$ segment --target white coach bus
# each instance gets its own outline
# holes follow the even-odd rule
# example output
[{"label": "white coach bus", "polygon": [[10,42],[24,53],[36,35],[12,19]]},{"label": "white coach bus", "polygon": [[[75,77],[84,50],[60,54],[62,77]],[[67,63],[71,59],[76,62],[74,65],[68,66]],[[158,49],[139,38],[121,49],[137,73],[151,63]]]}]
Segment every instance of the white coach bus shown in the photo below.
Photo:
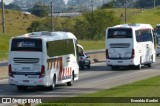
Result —
[{"label": "white coach bus", "polygon": [[114,70],[117,69],[121,66],[134,66],[138,69],[141,69],[141,66],[144,65],[151,67],[151,65],[154,61],[155,63],[155,49],[154,42],[153,29],[151,25],[147,24],[121,24],[123,25],[119,25],[112,27],[107,28],[106,33],[106,64],[112,67],[110,68]]},{"label": "white coach bus", "polygon": [[77,54],[78,56],[77,49],[77,39],[72,33],[68,32],[36,32],[32,33],[26,34],[23,35],[11,38],[10,42],[9,53],[9,83],[12,85],[16,85],[18,90],[24,90],[28,88],[30,86],[45,86],[54,89],[55,85],[58,84],[67,83],[68,87],[72,85],[73,81],[78,80],[79,72],[78,60]]}]

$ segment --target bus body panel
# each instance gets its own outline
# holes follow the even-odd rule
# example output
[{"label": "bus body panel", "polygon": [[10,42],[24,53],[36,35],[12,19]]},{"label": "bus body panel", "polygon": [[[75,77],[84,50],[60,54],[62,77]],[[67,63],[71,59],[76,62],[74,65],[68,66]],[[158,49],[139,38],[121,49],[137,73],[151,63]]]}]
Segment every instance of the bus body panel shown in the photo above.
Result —
[{"label": "bus body panel", "polygon": [[118,39],[113,39],[115,40],[111,39],[110,39],[107,44],[109,45],[107,45],[109,54],[109,58],[116,59],[126,59],[131,57],[131,55],[133,44],[129,42],[133,42],[132,39],[124,39],[126,40]]}]

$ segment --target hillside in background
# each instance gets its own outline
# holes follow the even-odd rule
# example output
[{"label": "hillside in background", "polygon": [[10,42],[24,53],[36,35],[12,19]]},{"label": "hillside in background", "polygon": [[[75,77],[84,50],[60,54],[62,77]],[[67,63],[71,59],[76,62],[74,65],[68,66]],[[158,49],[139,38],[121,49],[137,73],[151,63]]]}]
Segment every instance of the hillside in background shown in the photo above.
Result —
[{"label": "hillside in background", "polygon": [[[121,19],[122,23],[126,22],[124,21],[125,17],[125,9],[123,8],[111,8],[107,9],[109,8],[105,9],[106,11],[107,12],[112,11],[115,15],[117,17]],[[128,21],[131,17],[138,15],[136,14],[141,14],[141,9],[132,9],[134,8],[130,9],[132,8],[127,8],[127,12],[126,10],[127,16],[126,17]]]},{"label": "hillside in background", "polygon": [[135,15],[129,19],[128,20],[129,23],[146,23],[150,24],[154,27],[157,25],[155,24],[160,24],[160,7],[155,8],[157,9],[148,9],[144,10],[139,14]]},{"label": "hillside in background", "polygon": [[[23,13],[18,11],[12,10],[5,10],[5,17],[6,33],[9,34],[16,35],[28,32],[26,30],[31,23],[35,20],[40,19],[37,17],[32,15],[26,14]],[[0,25],[0,36],[2,33],[2,25]],[[1,12],[2,12],[0,9],[0,17],[2,17],[1,14],[2,16]],[[0,22],[1,24],[1,19]]]}]

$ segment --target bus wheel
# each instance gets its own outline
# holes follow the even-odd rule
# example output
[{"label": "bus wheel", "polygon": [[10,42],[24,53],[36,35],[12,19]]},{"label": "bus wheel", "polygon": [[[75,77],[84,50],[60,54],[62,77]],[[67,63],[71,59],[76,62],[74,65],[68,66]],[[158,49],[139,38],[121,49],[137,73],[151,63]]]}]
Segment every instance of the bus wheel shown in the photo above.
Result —
[{"label": "bus wheel", "polygon": [[139,70],[141,70],[142,66],[140,63],[139,65],[135,67]]},{"label": "bus wheel", "polygon": [[90,61],[89,64],[87,66],[88,69],[90,69]]},{"label": "bus wheel", "polygon": [[141,59],[140,57],[140,61],[139,65],[136,66],[136,69],[141,70],[142,66],[141,62],[142,64]]},{"label": "bus wheel", "polygon": [[74,81],[74,70],[72,73],[72,77],[70,82],[67,82],[67,86],[72,86]]},{"label": "bus wheel", "polygon": [[17,89],[20,90],[18,91],[27,90],[28,87],[26,86],[17,86]]},{"label": "bus wheel", "polygon": [[136,66],[136,69],[141,70],[142,66],[140,61],[140,64]]},{"label": "bus wheel", "polygon": [[56,82],[56,78],[55,74],[53,80],[52,84],[49,88],[50,90],[54,90]]}]

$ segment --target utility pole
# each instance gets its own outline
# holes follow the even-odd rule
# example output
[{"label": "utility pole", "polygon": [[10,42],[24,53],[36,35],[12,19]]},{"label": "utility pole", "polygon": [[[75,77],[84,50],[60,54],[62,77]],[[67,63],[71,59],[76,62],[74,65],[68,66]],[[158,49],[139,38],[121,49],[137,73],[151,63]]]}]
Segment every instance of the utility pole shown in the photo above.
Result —
[{"label": "utility pole", "polygon": [[91,0],[91,5],[92,13],[93,15],[93,0]]},{"label": "utility pole", "polygon": [[5,22],[4,9],[4,4],[3,0],[1,0],[2,12],[2,28],[4,34],[5,32]]},{"label": "utility pole", "polygon": [[127,0],[125,0],[125,24],[127,21]]},{"label": "utility pole", "polygon": [[92,10],[91,16],[92,14],[92,19],[91,23],[92,21],[91,25],[92,23],[91,29],[93,35],[94,33],[94,28],[93,30],[94,27],[93,22],[94,24],[93,19],[94,21],[93,17],[94,19],[93,14],[94,16],[93,11],[93,0],[91,0],[91,10],[92,8],[91,12]]},{"label": "utility pole", "polygon": [[54,31],[54,27],[53,18],[53,0],[51,2],[51,27],[52,25],[51,29],[52,27],[51,31]]},{"label": "utility pole", "polygon": [[154,10],[155,8],[155,0],[154,1]]}]

